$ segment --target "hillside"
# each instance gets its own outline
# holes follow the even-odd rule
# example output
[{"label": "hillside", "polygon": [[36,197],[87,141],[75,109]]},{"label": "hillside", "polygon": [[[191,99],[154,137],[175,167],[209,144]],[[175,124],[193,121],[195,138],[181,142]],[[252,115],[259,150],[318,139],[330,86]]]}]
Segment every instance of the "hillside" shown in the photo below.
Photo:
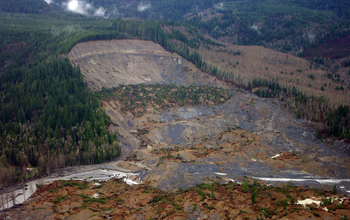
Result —
[{"label": "hillside", "polygon": [[[162,218],[261,218],[299,218],[303,217],[347,219],[349,215],[348,197],[350,190],[350,143],[350,108],[349,5],[348,1],[314,0],[229,1],[207,0],[183,1],[155,0],[151,1],[39,0],[0,1],[0,210],[28,199],[37,188],[35,184],[43,185],[32,198],[22,205],[1,213],[10,218],[116,218]],[[304,208],[295,204],[296,200],[317,197],[322,207],[312,205]],[[331,188],[340,200],[330,204]],[[114,178],[143,185],[130,187]]]},{"label": "hillside", "polygon": [[[2,35],[1,72],[1,109],[0,113],[1,155],[2,160],[1,169],[3,183],[19,182],[32,177],[26,173],[24,167],[38,166],[41,175],[48,174],[54,169],[72,165],[98,163],[115,159],[119,154],[120,144],[114,134],[108,134],[108,129],[113,133],[120,130],[118,138],[123,143],[121,151],[124,157],[140,145],[142,140],[132,136],[129,132],[137,130],[138,122],[129,126],[128,122],[133,116],[129,115],[124,120],[117,106],[105,103],[112,118],[120,118],[110,122],[107,115],[98,109],[99,98],[84,85],[80,72],[93,72],[90,78],[84,81],[96,83],[96,91],[105,85],[109,88],[122,82],[145,82],[150,79],[156,82],[181,83],[188,86],[194,83],[234,90],[241,88],[254,92],[260,97],[272,97],[277,99],[272,102],[281,104],[278,112],[284,113],[286,107],[294,111],[288,117],[288,121],[303,118],[321,122],[312,125],[317,129],[315,135],[331,144],[336,140],[332,137],[348,138],[350,134],[348,120],[349,108],[338,104],[347,90],[333,73],[327,74],[333,82],[323,81],[324,69],[314,63],[311,70],[307,70],[307,62],[295,57],[288,56],[296,65],[302,64],[298,69],[290,65],[286,71],[279,62],[287,62],[287,55],[281,54],[277,58],[273,58],[275,52],[261,47],[254,47],[258,56],[243,47],[223,44],[205,35],[194,27],[184,26],[171,22],[142,21],[133,19],[127,20],[120,19],[112,20],[88,17],[74,14],[54,13],[29,15],[0,13],[3,22],[1,26]],[[81,69],[71,66],[64,57],[79,43],[102,40],[116,40],[116,39],[129,41],[133,39],[144,39],[130,48],[135,49],[144,43],[148,56],[134,54],[131,60],[122,55],[132,56],[127,53],[113,52],[115,47],[124,47],[119,44],[102,46],[105,51],[95,58],[98,62],[90,62],[89,57],[99,49],[95,46],[87,47],[92,54],[81,59]],[[249,123],[253,109],[245,112],[244,118],[239,112],[220,112],[218,122],[215,118],[207,123],[220,127],[213,128],[216,134],[225,130],[232,124],[242,126],[245,130],[260,124],[266,128],[259,127],[258,132],[271,126],[266,123],[257,122],[253,125]],[[210,134],[210,130],[191,130],[186,126],[202,127],[193,122],[181,125],[168,123],[168,128],[162,127],[159,134],[167,134],[172,127],[184,129],[188,132],[199,132],[197,137]],[[322,86],[326,93],[334,91],[330,88],[337,84],[333,98],[328,99],[318,96],[320,82],[328,82],[327,86]],[[165,68],[165,61],[158,66],[161,56],[157,55],[150,55],[153,49],[161,54],[168,54],[169,66]],[[200,115],[202,110],[185,109],[173,111],[178,114]],[[237,100],[229,105],[237,109],[251,102]],[[300,86],[288,87],[289,80],[291,84],[296,76],[301,80]],[[336,148],[347,150],[347,143],[335,141]],[[262,69],[267,73],[262,79],[253,77]],[[158,80],[149,77],[148,68],[157,74]],[[233,72],[244,63],[240,77]],[[126,67],[126,63],[138,70],[136,74]],[[241,90],[238,95],[244,100],[248,97]],[[75,55],[79,61],[79,51],[84,54],[84,48],[80,48]],[[275,130],[287,129],[287,124],[278,129],[279,122]],[[265,111],[258,109],[260,120]],[[105,65],[106,69],[102,71],[97,63]],[[116,54],[118,59],[105,61]],[[246,56],[258,64],[256,68]],[[137,67],[135,61],[140,61],[141,67]],[[277,116],[268,116],[273,122]],[[171,114],[165,117],[176,120]],[[276,106],[268,106],[268,109],[276,109]],[[315,96],[306,96],[315,91]],[[284,73],[292,70],[293,75]],[[151,106],[158,113],[157,106]],[[114,62],[119,66],[112,68]],[[127,72],[132,78],[125,77]],[[114,81],[116,76],[123,77]],[[214,114],[212,110],[205,114]],[[233,49],[226,51],[226,46]],[[232,115],[232,120],[225,115]],[[266,55],[271,61],[264,59]],[[268,76],[270,68],[272,76]],[[188,140],[194,140],[187,135]],[[214,54],[214,58],[207,55]],[[256,108],[260,108],[260,102]],[[114,72],[113,68],[120,73]]]},{"label": "hillside", "polygon": [[[218,66],[218,72],[227,72],[227,75],[220,75],[221,78],[230,82],[234,82],[238,85],[256,87],[251,83],[255,80],[261,80],[275,82],[284,88],[290,90],[295,87],[307,96],[322,97],[326,100],[330,107],[348,104],[350,101],[349,90],[346,86],[343,90],[337,90],[342,84],[328,77],[328,71],[319,65],[315,65],[304,59],[274,51],[260,46],[239,46],[227,44],[223,46],[212,46],[208,49],[204,45],[197,50],[201,56],[209,65]],[[173,63],[169,62],[169,58],[172,59],[180,65],[182,61],[178,55],[174,54],[167,54],[165,50],[158,45],[145,41],[137,41],[121,41],[95,42],[83,43],[73,48],[68,55],[73,63],[78,63],[82,69],[83,73],[90,82],[94,78],[95,89],[100,90],[103,85],[106,89],[121,84],[130,84],[153,82],[162,82],[160,75],[169,75],[169,71],[174,71],[175,67]],[[195,68],[184,61],[188,67],[181,65],[181,69],[187,69],[191,70]],[[131,74],[137,71],[141,78],[135,79]],[[189,39],[196,37],[196,35],[190,35]],[[125,68],[125,61],[128,64]],[[141,69],[134,70],[137,67]],[[184,71],[180,69],[175,71]],[[136,66],[135,63],[141,64]],[[136,48],[138,52],[134,52]],[[116,68],[124,68],[120,70]],[[133,58],[136,56],[140,58]]]},{"label": "hillside", "polygon": [[[109,88],[116,87],[121,84],[126,85],[132,84],[165,83],[205,84],[210,81],[216,81],[215,78],[204,73],[196,68],[195,65],[187,61],[177,54],[168,52],[158,44],[149,41],[133,40],[114,40],[110,41],[93,41],[78,44],[67,54],[72,63],[80,66],[84,79],[92,90],[99,91],[102,87]],[[211,84],[216,86],[215,82]]]},{"label": "hillside", "polygon": [[[121,144],[121,160],[117,166],[126,169],[145,172],[140,178],[157,181],[149,183],[161,189],[170,190],[179,187],[187,188],[191,185],[201,183],[197,175],[206,175],[206,171],[223,173],[234,178],[243,175],[259,177],[272,176],[276,178],[282,176],[304,178],[306,173],[310,176],[341,179],[349,177],[345,170],[349,165],[342,152],[348,152],[349,146],[340,142],[336,149],[331,145],[325,144],[316,139],[314,128],[323,124],[315,124],[302,120],[295,120],[295,115],[286,110],[281,100],[261,98],[202,71],[184,59],[161,48],[153,42],[136,40],[113,40],[78,43],[71,51],[69,55],[74,63],[82,67],[85,78],[91,88],[100,91],[96,93],[102,100],[101,105],[110,118],[109,131],[117,134]],[[238,47],[242,57],[249,56],[248,49]],[[286,155],[277,161],[270,158],[282,152]],[[100,80],[102,75],[113,76],[107,81]],[[308,62],[299,58],[291,57],[290,61]],[[283,68],[279,63],[272,68]],[[332,173],[332,169],[339,170],[337,174]],[[126,47],[130,48],[129,52],[124,52]],[[290,58],[281,58],[285,61]],[[117,70],[110,73],[113,68]]]},{"label": "hillside", "polygon": [[[250,46],[224,45],[212,39],[200,37],[201,33],[196,31],[192,28],[181,28],[169,26],[162,29],[167,33],[172,33],[174,39],[170,41],[174,46],[166,45],[171,49],[193,60],[198,67],[227,82],[232,83],[250,90],[263,97],[273,97],[284,102],[288,108],[296,113],[297,118],[306,118],[321,122],[327,122],[328,126],[318,127],[323,135],[327,134],[339,135],[347,138],[348,132],[339,132],[339,126],[348,127],[347,123],[338,125],[344,116],[340,116],[339,121],[325,121],[328,116],[338,109],[339,105],[346,106],[349,102],[349,89],[344,82],[344,80],[340,81],[336,74],[332,74],[331,70],[320,65],[291,55],[278,52],[259,46]],[[101,59],[110,60],[117,53],[123,54],[121,45],[100,44],[93,46],[95,51],[103,55],[96,58],[98,65],[89,70],[103,75],[108,78],[114,74],[119,74],[111,61],[107,64],[101,64]],[[155,65],[158,61],[151,64],[139,55],[139,62],[143,62],[139,71],[144,75],[140,82],[147,83],[145,79],[150,80],[149,76],[156,77],[161,73],[172,70],[169,63],[160,63],[161,69]],[[130,58],[124,56],[119,59],[129,63],[126,72],[130,73],[135,66],[134,61],[130,62]],[[86,58],[83,62],[79,63],[87,75],[86,71],[93,64]],[[162,58],[155,51],[161,51],[158,46],[153,45],[154,52],[147,53],[152,55],[154,59]],[[135,41],[130,41],[129,46],[136,48],[142,43]],[[79,48],[74,48],[70,55],[75,63],[79,56],[75,58],[73,54]],[[193,66],[185,69],[182,65],[183,70],[192,74]],[[159,78],[157,81],[164,82],[168,80]],[[108,49],[98,49],[99,46],[108,47]],[[180,78],[172,81],[176,83],[181,77],[183,83],[183,74]],[[197,53],[199,61],[192,56]],[[86,50],[93,50],[88,45]],[[123,22],[121,22],[115,26],[121,26]],[[116,80],[108,80],[109,84]],[[107,88],[112,86],[104,83]],[[152,47],[147,41],[148,47]],[[102,82],[94,82],[98,85]],[[114,83],[115,87],[119,83]],[[175,71],[183,71],[179,69]],[[122,31],[129,31],[124,29]]]}]

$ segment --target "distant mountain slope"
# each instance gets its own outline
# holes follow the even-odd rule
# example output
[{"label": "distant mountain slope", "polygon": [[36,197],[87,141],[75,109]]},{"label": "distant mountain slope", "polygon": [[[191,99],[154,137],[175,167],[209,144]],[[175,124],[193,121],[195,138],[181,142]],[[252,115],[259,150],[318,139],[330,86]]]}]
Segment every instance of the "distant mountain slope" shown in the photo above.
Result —
[{"label": "distant mountain slope", "polygon": [[27,14],[37,14],[46,12],[53,11],[53,7],[47,4],[45,1],[41,0],[15,0],[17,1],[9,0],[0,0],[0,12],[22,13]]}]

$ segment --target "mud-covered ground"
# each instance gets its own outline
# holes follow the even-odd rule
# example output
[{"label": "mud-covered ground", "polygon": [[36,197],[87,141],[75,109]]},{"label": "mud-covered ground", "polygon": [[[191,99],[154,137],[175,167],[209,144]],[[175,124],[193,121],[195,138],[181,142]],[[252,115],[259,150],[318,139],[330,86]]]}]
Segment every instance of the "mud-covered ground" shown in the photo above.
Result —
[{"label": "mud-covered ground", "polygon": [[[201,182],[200,177],[218,172],[231,179],[247,176],[276,178],[303,179],[316,178],[349,179],[349,163],[347,154],[317,140],[314,136],[314,131],[310,125],[300,120],[295,120],[293,116],[270,99],[263,99],[250,95],[246,95],[232,90],[233,98],[223,105],[212,107],[200,106],[169,109],[157,114],[149,114],[145,117],[128,120],[129,130],[140,129],[146,129],[148,134],[138,135],[139,139],[147,143],[147,147],[138,149],[132,153],[129,160],[147,167],[141,175],[144,179],[152,179],[154,175],[163,177],[153,185],[168,190],[178,187],[187,187]],[[342,183],[338,182],[333,182],[347,187],[347,180]],[[180,155],[180,160],[173,161],[171,156],[176,157]],[[270,158],[280,153],[281,157]],[[161,154],[163,158],[159,160]]]},{"label": "mud-covered ground", "polygon": [[6,212],[0,213],[0,217],[7,219],[271,219],[346,219],[350,214],[350,207],[349,200],[345,199],[340,195],[335,194],[330,191],[316,190],[303,187],[298,187],[288,184],[278,187],[267,186],[256,181],[244,179],[242,183],[231,182],[226,184],[221,184],[221,179],[214,177],[203,178],[203,184],[185,190],[179,187],[171,192],[165,192],[149,185],[149,181],[142,185],[129,186],[122,181],[116,179],[104,182],[66,181],[56,181],[49,185],[43,186],[23,205]]},{"label": "mud-covered ground", "polygon": [[[274,184],[273,177],[283,181],[298,179],[297,184],[312,184],[319,185],[320,181],[307,180],[327,178],[334,179],[325,187],[331,187],[335,184],[344,192],[349,190],[350,164],[348,150],[350,145],[338,142],[338,147],[321,142],[314,135],[313,123],[299,119],[283,107],[283,103],[273,99],[260,98],[250,92],[241,90],[202,71],[176,54],[169,53],[158,45],[148,41],[128,40],[119,41],[103,41],[80,43],[71,50],[69,57],[73,63],[79,64],[87,82],[92,89],[110,88],[114,86],[143,83],[148,84],[156,83],[185,85],[196,84],[228,89],[232,96],[226,103],[216,106],[185,106],[158,110],[153,102],[147,103],[147,112],[141,116],[137,116],[127,111],[121,111],[121,106],[117,99],[102,102],[104,108],[111,119],[110,131],[117,133],[122,145],[122,159],[128,158],[117,166],[141,172],[140,177],[145,180],[158,179],[151,184],[161,189],[171,190],[177,187],[187,187],[201,182],[201,177],[219,172],[228,179],[240,178],[244,176],[267,178]],[[160,157],[160,150],[165,153]],[[283,156],[270,158],[279,154]]]}]

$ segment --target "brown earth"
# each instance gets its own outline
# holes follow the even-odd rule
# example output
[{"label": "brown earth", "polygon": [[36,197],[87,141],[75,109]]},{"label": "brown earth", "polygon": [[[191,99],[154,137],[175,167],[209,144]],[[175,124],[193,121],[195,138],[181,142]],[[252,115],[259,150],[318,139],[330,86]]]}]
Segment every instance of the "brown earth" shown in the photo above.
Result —
[{"label": "brown earth", "polygon": [[[228,173],[231,178],[245,175],[256,176],[273,176],[286,175],[293,178],[295,171],[301,175],[315,175],[319,177],[346,178],[350,177],[346,171],[350,164],[347,156],[329,146],[314,139],[314,133],[309,122],[296,121],[293,115],[286,111],[278,100],[262,99],[243,91],[238,91],[235,87],[212,76],[198,69],[191,63],[177,55],[168,52],[154,42],[135,40],[114,40],[79,43],[69,53],[70,61],[79,65],[91,89],[99,90],[103,87],[109,88],[120,84],[157,83],[177,83],[183,85],[195,84],[227,88],[234,95],[231,99],[217,107],[184,106],[160,110],[151,102],[146,104],[147,114],[135,115],[130,111],[121,111],[122,106],[118,100],[102,101],[103,107],[111,119],[110,132],[117,133],[121,144],[121,158],[127,158],[126,162],[117,165],[127,169],[144,171],[142,178],[146,180],[159,179],[151,184],[161,189],[168,190],[180,187],[186,188],[193,184],[201,182],[191,170],[197,170],[204,175],[207,171]],[[265,65],[269,64],[269,70],[276,75],[282,67],[285,72],[299,69],[305,73],[323,74],[318,70],[310,70],[308,61],[261,47],[246,47],[233,45],[227,48],[233,51],[241,51],[241,55],[229,55],[238,60],[237,70],[249,74],[263,70]],[[206,57],[219,58],[220,51],[208,52]],[[271,159],[270,157],[283,152],[281,158]]]},{"label": "brown earth", "polygon": [[215,86],[225,87],[222,83],[218,85],[217,79],[199,70],[191,63],[176,54],[164,50],[161,46],[150,41],[132,40],[111,40],[109,41],[95,41],[80,43],[73,47],[68,56],[72,63],[79,65],[87,83],[92,90],[101,90],[102,87],[109,88],[116,87],[120,84],[126,85],[130,84],[165,83],[176,83],[187,84],[196,83],[209,84]]},{"label": "brown earth", "polygon": [[[60,181],[39,188],[37,192],[24,204],[1,213],[0,218],[5,219],[133,219],[286,219],[346,219],[350,214],[350,207],[349,200],[344,200],[341,195],[334,195],[329,191],[309,189],[288,184],[280,187],[273,187],[250,180],[250,185],[246,178],[242,184],[232,182],[225,184],[220,184],[220,179],[207,176],[201,185],[185,190],[180,188],[169,192],[164,192],[147,184],[129,186],[122,181],[114,179],[106,182]],[[297,205],[297,201],[303,200],[311,198],[315,201],[324,201],[320,206],[315,203],[311,203],[305,206]]]}]

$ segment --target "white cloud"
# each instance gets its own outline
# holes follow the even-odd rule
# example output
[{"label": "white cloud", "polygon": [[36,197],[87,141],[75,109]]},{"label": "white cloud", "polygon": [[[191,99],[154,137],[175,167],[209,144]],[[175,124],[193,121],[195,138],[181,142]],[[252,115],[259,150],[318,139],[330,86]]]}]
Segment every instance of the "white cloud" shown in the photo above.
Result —
[{"label": "white cloud", "polygon": [[94,16],[102,17],[105,16],[106,10],[106,8],[105,10],[102,6],[100,7],[94,12]]},{"label": "white cloud", "polygon": [[138,11],[143,11],[148,9],[148,7],[149,9],[151,5],[149,4],[151,3],[144,4],[141,0],[141,2],[138,6]]},{"label": "white cloud", "polygon": [[69,0],[69,1],[61,5],[65,8],[65,9],[74,13],[85,15],[89,16],[90,15],[102,17],[105,16],[106,8],[105,10],[102,6],[97,9],[92,5],[88,3],[83,0]]},{"label": "white cloud", "polygon": [[259,30],[260,28],[259,29],[258,25],[252,25],[251,28],[252,29],[258,32],[258,34],[261,34]]},{"label": "white cloud", "polygon": [[223,3],[219,3],[219,4],[214,5],[214,7],[221,10],[224,9],[224,4]]},{"label": "white cloud", "polygon": [[53,1],[54,0],[44,0],[47,4],[51,4]]}]

